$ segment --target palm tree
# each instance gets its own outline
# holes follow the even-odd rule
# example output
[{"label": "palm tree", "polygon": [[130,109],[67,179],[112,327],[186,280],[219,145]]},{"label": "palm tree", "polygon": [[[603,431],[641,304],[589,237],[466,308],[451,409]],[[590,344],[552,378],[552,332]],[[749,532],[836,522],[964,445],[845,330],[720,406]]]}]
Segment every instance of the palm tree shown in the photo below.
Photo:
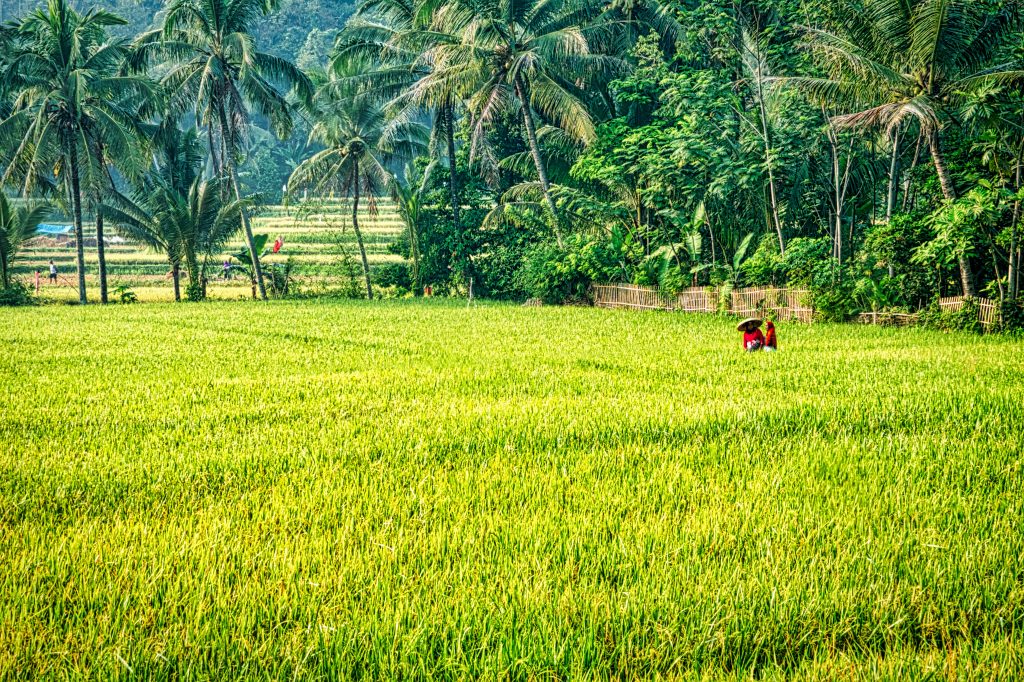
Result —
[{"label": "palm tree", "polygon": [[137,157],[134,112],[128,102],[151,94],[147,81],[139,77],[120,75],[119,70],[126,54],[126,45],[119,41],[107,42],[106,28],[126,24],[123,19],[103,10],[93,9],[81,15],[68,6],[67,0],[49,0],[46,10],[37,10],[25,18],[20,27],[21,43],[9,69],[9,77],[17,82],[20,92],[12,113],[0,123],[0,145],[15,150],[4,177],[8,181],[14,173],[23,174],[26,194],[35,179],[56,169],[56,175],[64,182],[73,215],[76,239],[79,301],[86,304],[86,296],[82,213],[83,187],[95,187],[102,172],[92,152],[100,140],[111,157],[127,161]]},{"label": "palm tree", "polygon": [[249,213],[244,204],[237,172],[238,158],[243,150],[250,109],[266,117],[279,137],[287,137],[292,127],[291,108],[286,98],[290,89],[306,100],[311,96],[312,87],[306,75],[285,59],[256,50],[252,27],[275,4],[264,0],[173,0],[167,10],[162,28],[144,34],[137,39],[133,65],[139,69],[156,57],[165,57],[175,64],[161,80],[170,93],[172,113],[179,113],[191,109],[199,123],[206,127],[215,170],[227,177],[240,208],[240,220],[255,271],[260,297],[267,298],[262,270],[254,244]]},{"label": "palm tree", "polygon": [[221,181],[196,178],[185,194],[160,177],[146,183],[132,200],[120,195],[113,196],[102,210],[123,235],[166,254],[171,267],[176,301],[180,301],[180,271],[183,266],[190,280],[186,292],[189,300],[200,300],[205,297],[203,282],[206,264],[209,258],[218,251],[237,233],[242,202],[235,200],[226,201]]},{"label": "palm tree", "polygon": [[44,205],[37,205],[30,209],[26,207],[13,208],[5,194],[0,193],[0,283],[5,288],[10,287],[10,267],[22,244],[33,235],[41,222],[46,219],[50,211],[49,207]]},{"label": "palm tree", "polygon": [[[998,13],[973,0],[865,0],[862,7],[852,6],[844,16],[846,30],[842,35],[819,30],[809,30],[809,46],[821,59],[829,73],[827,78],[793,78],[785,79],[813,95],[854,111],[834,118],[837,125],[859,128],[881,126],[891,132],[907,119],[917,120],[929,149],[945,200],[955,200],[958,194],[942,153],[942,131],[947,123],[956,120],[956,112],[983,86],[1024,79],[1024,71],[1006,64],[992,64],[1000,49],[1020,24],[1022,13],[1017,3],[1008,3]],[[958,255],[961,284],[965,296],[976,295],[968,253],[961,251]]]},{"label": "palm tree", "polygon": [[422,285],[420,266],[420,224],[433,171],[436,166],[434,161],[421,170],[413,164],[407,164],[402,181],[393,175],[388,185],[396,204],[396,209],[409,234],[410,250],[413,263],[413,271],[412,275],[414,291],[418,291]]},{"label": "palm tree", "polygon": [[[393,117],[416,117],[427,111],[432,115],[434,136],[432,146],[443,147],[449,170],[449,193],[453,226],[459,230],[460,198],[457,177],[455,133],[457,110],[461,100],[448,83],[421,91],[416,88],[417,83],[431,75],[432,65],[422,57],[433,47],[445,42],[455,42],[457,38],[442,32],[432,21],[436,0],[368,0],[360,5],[355,16],[348,22],[339,37],[331,64],[332,73],[339,83],[354,85],[359,89],[370,91],[387,103]],[[376,65],[368,69],[367,64]]]},{"label": "palm tree", "polygon": [[456,92],[467,98],[473,117],[471,140],[474,151],[486,146],[486,128],[504,111],[514,111],[522,116],[525,136],[555,236],[561,245],[561,232],[546,165],[538,141],[537,114],[585,144],[594,138],[594,127],[584,92],[587,85],[625,67],[621,60],[592,51],[591,37],[601,25],[603,4],[594,0],[485,0],[480,3],[455,0],[435,12],[435,30],[458,40],[443,41],[429,48],[422,59],[432,65],[431,73],[416,84],[414,96],[427,99],[431,92]]},{"label": "palm tree", "polygon": [[310,141],[322,144],[326,148],[312,156],[295,169],[288,182],[289,194],[306,187],[321,195],[332,191],[353,199],[352,220],[359,250],[368,298],[373,299],[368,260],[358,220],[359,201],[365,196],[372,214],[376,209],[375,198],[388,187],[394,165],[413,158],[424,149],[428,133],[423,124],[405,119],[389,121],[385,109],[370,97],[358,96],[351,98],[341,96],[338,89],[327,82],[318,92],[312,104],[316,122],[310,131]]}]

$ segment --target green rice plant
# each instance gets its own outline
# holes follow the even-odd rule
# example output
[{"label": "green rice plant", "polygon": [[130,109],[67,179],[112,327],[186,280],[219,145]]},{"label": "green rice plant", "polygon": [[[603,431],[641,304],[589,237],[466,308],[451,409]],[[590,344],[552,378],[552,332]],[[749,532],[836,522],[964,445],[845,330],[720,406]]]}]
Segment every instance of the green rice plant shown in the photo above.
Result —
[{"label": "green rice plant", "polygon": [[0,359],[0,676],[12,678],[353,679],[1016,679],[1024,675],[1024,408],[1019,341],[1001,337],[850,325],[779,325],[780,353],[744,354],[731,320],[714,316],[456,303],[419,301],[49,307],[4,310]]}]

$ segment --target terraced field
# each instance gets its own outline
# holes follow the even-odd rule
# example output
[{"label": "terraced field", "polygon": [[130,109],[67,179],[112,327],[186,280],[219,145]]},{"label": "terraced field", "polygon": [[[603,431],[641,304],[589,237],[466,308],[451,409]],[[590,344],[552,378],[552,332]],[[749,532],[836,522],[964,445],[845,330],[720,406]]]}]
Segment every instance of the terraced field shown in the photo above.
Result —
[{"label": "terraced field", "polygon": [[[305,282],[316,281],[328,286],[344,278],[358,251],[351,223],[351,203],[335,200],[314,211],[295,206],[271,206],[263,208],[254,219],[254,234],[268,234],[271,241],[280,235],[285,241],[280,253],[266,256],[266,263],[282,263],[291,258],[296,264],[296,276]],[[108,228],[107,266],[111,289],[120,285],[133,287],[144,300],[166,300],[172,296],[169,268],[165,255],[124,239]],[[18,257],[13,272],[29,284],[37,268],[43,273],[44,293],[50,298],[73,299],[77,297],[75,286],[75,248],[73,239],[40,237],[31,241]],[[401,257],[387,252],[403,228],[390,199],[380,198],[377,202],[377,215],[371,215],[365,206],[361,207],[359,220],[371,266],[388,262],[401,262]],[[213,261],[209,274],[212,297],[231,298],[248,295],[248,284],[240,279],[223,280],[220,263],[243,248],[244,241],[240,232]],[[85,227],[87,282],[91,297],[98,284],[98,259],[95,247],[95,225],[89,222]],[[52,258],[60,273],[58,285],[52,288],[45,283],[48,264]]]}]

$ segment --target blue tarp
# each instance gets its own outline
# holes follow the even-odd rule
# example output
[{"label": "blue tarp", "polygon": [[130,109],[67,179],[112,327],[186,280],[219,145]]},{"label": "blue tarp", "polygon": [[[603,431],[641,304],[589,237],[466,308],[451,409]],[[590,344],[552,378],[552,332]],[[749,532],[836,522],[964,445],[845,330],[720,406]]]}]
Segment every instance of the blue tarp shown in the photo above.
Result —
[{"label": "blue tarp", "polygon": [[57,235],[70,234],[72,230],[73,225],[42,224],[40,224],[37,229],[38,234]]}]

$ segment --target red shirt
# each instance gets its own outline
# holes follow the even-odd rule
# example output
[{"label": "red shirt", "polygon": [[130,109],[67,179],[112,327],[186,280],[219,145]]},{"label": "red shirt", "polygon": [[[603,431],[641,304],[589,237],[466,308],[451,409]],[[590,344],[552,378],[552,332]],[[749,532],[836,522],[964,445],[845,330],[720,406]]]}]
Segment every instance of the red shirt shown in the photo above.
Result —
[{"label": "red shirt", "polygon": [[777,348],[777,344],[776,333],[774,328],[769,328],[766,335],[765,346],[773,348]]},{"label": "red shirt", "polygon": [[757,329],[752,332],[744,332],[743,339],[743,347],[744,349],[748,348],[753,341],[759,341],[763,346],[765,338],[760,329]]}]

